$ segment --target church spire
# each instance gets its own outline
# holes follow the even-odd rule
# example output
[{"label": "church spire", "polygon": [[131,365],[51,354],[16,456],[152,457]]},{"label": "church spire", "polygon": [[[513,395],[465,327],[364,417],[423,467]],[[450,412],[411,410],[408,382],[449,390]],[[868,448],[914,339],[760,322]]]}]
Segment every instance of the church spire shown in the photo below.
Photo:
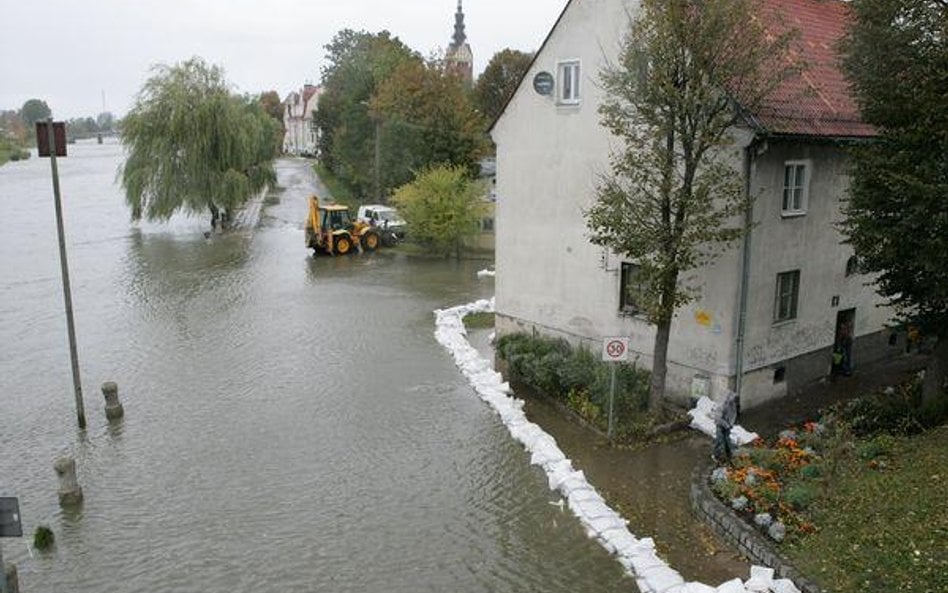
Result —
[{"label": "church spire", "polygon": [[459,48],[464,45],[466,38],[464,20],[464,15],[462,5],[462,0],[458,0],[457,11],[455,15],[455,24],[452,47]]}]

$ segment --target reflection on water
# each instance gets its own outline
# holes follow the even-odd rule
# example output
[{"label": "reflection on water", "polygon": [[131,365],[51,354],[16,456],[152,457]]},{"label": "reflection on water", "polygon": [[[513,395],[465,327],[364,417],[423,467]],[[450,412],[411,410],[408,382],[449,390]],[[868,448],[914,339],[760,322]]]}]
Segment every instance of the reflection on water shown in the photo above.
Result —
[{"label": "reflection on water", "polygon": [[[19,564],[22,591],[38,592],[433,591],[629,591],[635,586],[569,515],[552,506],[545,479],[489,410],[478,401],[433,337],[432,309],[487,296],[491,287],[475,281],[481,263],[407,259],[384,251],[345,258],[311,257],[301,245],[305,197],[319,186],[305,160],[285,160],[277,165],[284,196],[268,205],[259,228],[204,239],[205,220],[175,217],[168,225],[130,225],[120,190],[112,182],[122,153],[117,146],[77,145],[62,167],[73,292],[89,429],[76,431],[48,184],[42,161],[0,170],[0,206],[9,230],[0,236],[0,447],[0,495],[19,495],[26,532],[48,523],[58,536],[55,552],[31,557],[22,542],[4,540],[4,558]],[[59,510],[52,462],[63,453],[76,457],[86,501],[80,510]],[[99,384],[116,380],[127,415],[119,424],[106,422]]]}]

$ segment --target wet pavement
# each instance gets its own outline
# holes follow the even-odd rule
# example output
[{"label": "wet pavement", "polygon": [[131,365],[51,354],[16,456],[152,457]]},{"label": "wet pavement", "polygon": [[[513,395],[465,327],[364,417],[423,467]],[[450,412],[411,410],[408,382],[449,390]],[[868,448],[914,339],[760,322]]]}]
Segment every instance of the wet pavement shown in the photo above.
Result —
[{"label": "wet pavement", "polygon": [[927,356],[911,353],[857,368],[851,376],[830,378],[814,383],[797,393],[742,412],[738,420],[742,426],[767,438],[773,438],[781,431],[793,425],[800,426],[805,422],[819,420],[822,410],[844,401],[872,393],[890,385],[895,385],[906,380],[923,368],[927,362]]}]

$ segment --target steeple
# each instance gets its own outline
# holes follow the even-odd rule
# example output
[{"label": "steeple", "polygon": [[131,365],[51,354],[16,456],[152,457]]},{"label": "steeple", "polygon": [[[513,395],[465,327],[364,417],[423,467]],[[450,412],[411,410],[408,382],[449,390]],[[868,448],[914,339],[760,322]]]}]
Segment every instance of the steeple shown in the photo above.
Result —
[{"label": "steeple", "polygon": [[459,48],[464,45],[466,38],[464,20],[464,15],[462,5],[462,0],[458,0],[457,11],[455,15],[455,25],[453,37],[453,42],[451,45],[452,48]]}]

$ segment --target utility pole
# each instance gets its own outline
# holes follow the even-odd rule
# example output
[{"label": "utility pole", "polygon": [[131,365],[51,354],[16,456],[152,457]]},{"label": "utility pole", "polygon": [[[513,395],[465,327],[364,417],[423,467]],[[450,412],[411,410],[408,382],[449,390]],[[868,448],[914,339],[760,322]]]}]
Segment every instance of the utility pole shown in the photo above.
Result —
[{"label": "utility pole", "polygon": [[380,157],[381,153],[380,148],[380,142],[381,120],[377,115],[375,119],[374,160],[374,184],[375,196],[378,200],[378,203],[382,203],[381,199],[380,176]]},{"label": "utility pole", "polygon": [[[66,249],[57,161],[56,156],[66,156],[65,127],[61,122],[55,124],[50,116],[46,122],[37,122],[37,136],[39,156],[50,156],[58,237],[68,336],[78,424],[80,429],[86,429],[86,421],[83,402],[71,294]],[[45,149],[39,140],[45,133]]]},{"label": "utility pole", "polygon": [[7,582],[6,570],[6,566],[3,559],[2,548],[2,544],[0,544],[0,593],[8,593]]}]

